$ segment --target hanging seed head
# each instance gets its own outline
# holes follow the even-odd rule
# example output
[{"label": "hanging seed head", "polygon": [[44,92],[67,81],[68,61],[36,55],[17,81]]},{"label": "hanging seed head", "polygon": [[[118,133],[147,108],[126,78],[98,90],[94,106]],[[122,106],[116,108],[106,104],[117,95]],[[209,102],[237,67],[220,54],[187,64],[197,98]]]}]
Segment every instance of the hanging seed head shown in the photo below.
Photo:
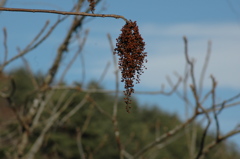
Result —
[{"label": "hanging seed head", "polygon": [[145,48],[145,43],[139,32],[138,25],[137,27],[136,21],[132,22],[131,20],[125,24],[121,30],[122,32],[118,38],[116,39],[117,41],[116,47],[113,52],[119,56],[119,61],[118,63],[119,67],[122,76],[120,81],[125,83],[125,89],[124,93],[125,97],[124,99],[126,104],[126,108],[127,112],[129,112],[131,108],[131,100],[130,98],[132,93],[134,93],[134,84],[140,83],[140,78],[139,78],[142,73],[144,73],[143,69],[147,69],[146,68],[143,64],[143,63],[148,61],[144,58],[146,58],[147,54],[148,53],[144,52]]}]

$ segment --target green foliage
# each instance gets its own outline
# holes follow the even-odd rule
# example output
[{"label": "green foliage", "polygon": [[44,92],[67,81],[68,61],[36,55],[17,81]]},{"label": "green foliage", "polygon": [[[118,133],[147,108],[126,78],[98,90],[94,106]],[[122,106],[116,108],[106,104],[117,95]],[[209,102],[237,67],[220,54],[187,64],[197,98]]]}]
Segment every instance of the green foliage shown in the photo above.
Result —
[{"label": "green foliage", "polygon": [[24,102],[30,97],[31,93],[34,89],[31,79],[30,75],[29,74],[25,69],[22,68],[11,70],[9,74],[13,77],[14,80],[16,85],[16,89],[12,98],[13,98],[13,100],[19,107],[19,105],[23,105]]},{"label": "green foliage", "polygon": [[[92,93],[86,104],[62,125],[57,122],[55,124],[46,135],[41,149],[36,156],[37,159],[43,158],[48,159],[52,158],[57,159],[72,159],[79,158],[79,154],[77,142],[78,133],[81,132],[81,136],[83,149],[87,158],[101,159],[104,158],[119,158],[119,153],[117,144],[114,133],[113,121],[108,117],[100,112],[93,103],[94,102],[105,111],[111,115],[113,110],[114,96],[112,95],[100,93]],[[118,104],[118,116],[117,116],[119,127],[120,137],[122,145],[129,154],[134,154],[142,148],[153,141],[158,137],[172,129],[181,123],[176,114],[169,114],[163,111],[158,106],[140,106],[134,98],[132,101],[132,108],[131,113],[127,113],[125,109],[125,104],[122,96]],[[167,142],[164,148],[161,144],[144,154],[143,158],[158,158],[173,159],[180,158],[185,159],[189,158],[187,143],[187,139],[185,133],[182,131],[175,136],[168,144]],[[86,94],[77,90],[56,90],[41,117],[41,121],[45,121],[51,114],[49,110],[52,110],[56,108],[60,100],[64,101],[63,103],[72,96],[75,96],[64,112],[60,117],[60,119],[75,107],[82,101]],[[29,97],[29,92],[33,92],[34,88],[30,78],[27,72],[21,69],[10,72],[12,75],[16,83],[16,91],[12,100],[16,103],[18,102],[23,104]],[[231,158],[240,158],[240,154],[237,151],[234,146],[228,143],[222,143],[217,147],[205,158],[213,159],[214,158],[222,159]],[[46,123],[42,122],[34,131],[31,135],[29,147],[32,145],[44,127]],[[0,158],[4,158],[5,155],[13,150],[10,142],[4,146],[0,146]],[[196,148],[198,151],[201,134],[203,130],[196,122],[195,124],[198,133],[197,138]],[[0,131],[1,138],[5,136],[7,131],[17,130],[16,125],[7,127],[6,126],[6,131]],[[88,88],[95,89],[93,88],[104,89],[95,82],[90,82]],[[213,141],[213,138],[210,134],[207,138],[207,142]],[[63,99],[61,95],[66,94]],[[32,94],[33,98],[36,94]]]}]

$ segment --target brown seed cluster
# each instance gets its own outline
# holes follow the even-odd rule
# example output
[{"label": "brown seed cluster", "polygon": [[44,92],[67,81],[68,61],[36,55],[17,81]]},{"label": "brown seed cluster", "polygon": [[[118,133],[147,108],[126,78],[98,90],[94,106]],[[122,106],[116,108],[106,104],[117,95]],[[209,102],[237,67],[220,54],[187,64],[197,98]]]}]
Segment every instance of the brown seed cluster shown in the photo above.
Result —
[{"label": "brown seed cluster", "polygon": [[146,68],[143,64],[143,63],[148,61],[144,58],[146,58],[147,54],[148,53],[144,52],[145,48],[145,43],[139,32],[138,26],[137,26],[136,22],[137,21],[133,22],[130,20],[125,24],[121,30],[122,32],[118,38],[116,39],[117,41],[116,48],[114,49],[114,53],[118,55],[120,57],[118,65],[122,75],[121,82],[125,82],[125,89],[124,93],[125,97],[124,99],[126,104],[126,108],[127,112],[129,112],[131,108],[131,100],[130,98],[132,93],[134,93],[134,82],[137,83],[135,84],[140,83],[140,78],[139,78],[142,73],[144,73],[143,69]]},{"label": "brown seed cluster", "polygon": [[88,0],[90,9],[92,13],[94,13],[95,7],[96,2],[93,0]]}]

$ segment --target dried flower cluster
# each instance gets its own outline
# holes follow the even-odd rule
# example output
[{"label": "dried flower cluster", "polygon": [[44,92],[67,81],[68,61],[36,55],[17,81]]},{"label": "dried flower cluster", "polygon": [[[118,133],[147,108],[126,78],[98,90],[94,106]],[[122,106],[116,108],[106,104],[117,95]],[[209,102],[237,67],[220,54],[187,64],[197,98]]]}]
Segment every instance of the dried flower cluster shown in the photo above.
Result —
[{"label": "dried flower cluster", "polygon": [[134,93],[134,82],[139,83],[140,83],[140,75],[144,72],[143,69],[146,68],[143,64],[145,60],[146,63],[148,61],[144,58],[148,55],[146,54],[148,53],[144,52],[145,48],[145,43],[139,32],[138,26],[137,26],[136,22],[137,21],[133,22],[130,20],[125,24],[121,30],[122,32],[118,38],[117,37],[117,42],[114,54],[116,54],[120,57],[119,60],[119,69],[121,70],[122,78],[121,77],[121,82],[125,82],[125,89],[124,93],[125,97],[124,99],[126,104],[126,109],[128,113],[131,107],[131,102],[130,98],[132,93]]},{"label": "dried flower cluster", "polygon": [[88,0],[90,9],[93,14],[95,9],[95,4],[96,4],[95,0]]}]

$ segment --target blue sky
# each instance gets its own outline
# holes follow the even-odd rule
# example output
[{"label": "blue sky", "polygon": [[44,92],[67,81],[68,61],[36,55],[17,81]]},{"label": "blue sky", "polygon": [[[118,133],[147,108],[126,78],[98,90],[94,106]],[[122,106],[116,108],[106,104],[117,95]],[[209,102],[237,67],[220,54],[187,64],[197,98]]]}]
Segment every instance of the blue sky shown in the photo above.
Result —
[{"label": "blue sky", "polygon": [[[240,92],[240,29],[240,1],[236,0],[215,0],[209,1],[205,0],[199,1],[181,0],[183,1],[171,0],[106,0],[96,8],[96,12],[100,12],[106,14],[116,14],[125,16],[127,19],[136,20],[139,26],[140,32],[146,43],[146,50],[148,53],[148,58],[147,69],[141,78],[141,83],[136,86],[135,91],[158,91],[164,83],[166,90],[171,90],[166,80],[167,75],[175,82],[177,80],[173,72],[177,72],[182,76],[184,72],[185,62],[183,51],[184,47],[182,37],[187,35],[189,42],[189,53],[190,57],[195,59],[196,65],[196,77],[198,80],[205,57],[208,39],[212,41],[212,52],[208,69],[206,73],[204,85],[204,92],[208,91],[211,87],[210,74],[213,74],[218,83],[217,94],[217,101],[219,102]],[[110,33],[114,41],[120,33],[121,28],[125,23],[122,19],[104,18],[88,18],[92,20],[85,25],[90,31],[86,45],[83,51],[87,69],[86,80],[99,79],[108,61],[112,63],[104,80],[101,84],[108,89],[114,89],[114,79],[112,57],[106,34]],[[42,27],[45,21],[49,19],[52,25],[59,15],[55,15],[34,13],[0,12],[0,28],[6,27],[8,31],[9,56],[17,55],[16,46],[22,48],[27,45]],[[56,49],[61,42],[64,36],[71,18],[69,18],[57,28],[46,42],[27,56],[32,67],[35,71],[40,70],[45,73],[55,56]],[[179,99],[175,95],[171,98],[158,95],[153,96],[147,95],[137,95],[140,104],[159,105],[164,110],[173,113],[178,113],[181,118],[184,118],[184,109],[183,102]],[[13,7],[60,10],[69,11],[74,1],[53,0],[49,2],[45,0],[37,1],[26,1],[8,0],[6,7]],[[239,107],[230,108],[220,115],[222,123],[221,128],[223,132],[234,128],[240,121],[239,115],[240,109]],[[72,69],[68,73],[66,79],[69,83],[75,80],[81,80],[81,69],[80,58],[78,58]],[[70,53],[66,53],[61,69],[67,65],[67,61],[78,47],[73,45],[70,49]],[[20,59],[15,64],[7,67],[8,70],[22,64]],[[230,139],[240,143],[240,134]],[[3,35],[0,31],[0,43],[2,45]],[[0,44],[0,51],[4,47]],[[100,10],[104,7],[107,10]]]}]

